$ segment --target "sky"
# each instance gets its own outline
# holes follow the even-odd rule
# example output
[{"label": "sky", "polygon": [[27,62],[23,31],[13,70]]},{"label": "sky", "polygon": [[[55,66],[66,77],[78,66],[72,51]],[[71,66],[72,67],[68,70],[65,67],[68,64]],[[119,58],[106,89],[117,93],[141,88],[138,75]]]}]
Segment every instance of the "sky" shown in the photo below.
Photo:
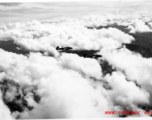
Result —
[{"label": "sky", "polygon": [[144,0],[42,0],[44,1],[40,0],[14,0],[16,1],[12,0],[1,0],[1,2],[57,2],[70,1],[68,2],[75,1],[83,2],[86,1],[84,2],[95,1],[146,1]]},{"label": "sky", "polygon": [[117,14],[130,14],[130,13],[138,11],[148,9],[146,10],[151,11],[152,0],[136,0],[132,1],[128,0],[113,0],[103,1],[105,0],[92,1],[82,0],[80,3],[80,0],[69,0],[71,1],[67,0],[69,2],[65,2],[65,0],[50,0],[48,4],[48,2],[30,2],[26,2],[18,4],[10,3],[11,1],[8,3],[7,4],[3,3],[0,4],[0,23],[18,22],[23,21],[30,21],[34,19],[38,20],[42,20],[55,18],[68,17],[80,18],[87,15],[94,14],[103,15],[108,13]]}]

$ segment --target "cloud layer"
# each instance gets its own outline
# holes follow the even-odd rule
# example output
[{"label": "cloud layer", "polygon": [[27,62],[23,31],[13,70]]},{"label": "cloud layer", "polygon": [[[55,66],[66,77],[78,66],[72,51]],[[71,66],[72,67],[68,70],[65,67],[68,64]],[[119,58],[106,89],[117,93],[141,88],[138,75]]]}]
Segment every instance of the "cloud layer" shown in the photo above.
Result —
[{"label": "cloud layer", "polygon": [[[119,111],[123,110],[134,111],[142,111],[146,110],[141,106],[148,106],[149,108],[152,106],[151,99],[152,94],[151,90],[152,86],[151,78],[152,62],[152,58],[144,58],[138,53],[132,52],[125,47],[125,44],[132,44],[136,39],[131,34],[151,32],[151,18],[146,16],[140,17],[144,12],[133,16],[119,16],[115,15],[99,16],[87,16],[80,19],[66,19],[38,21],[12,23],[0,26],[0,41],[7,41],[11,40],[21,48],[29,51],[29,55],[23,55],[0,49],[0,119],[16,119],[18,118],[23,119],[68,118],[89,118],[112,117],[120,117],[120,115],[106,115],[104,111]],[[60,51],[56,49],[57,46],[62,47],[72,47],[73,50],[81,51],[82,50],[94,50],[98,51],[96,54],[103,56],[97,59],[90,57],[80,56],[74,53],[68,53]],[[111,27],[107,28],[97,29],[95,27],[112,25],[114,24],[123,25],[129,30],[128,34],[116,28]],[[110,73],[103,74],[104,69],[109,69],[107,65],[107,68],[103,67],[103,61],[107,62],[114,70]],[[137,116],[143,116],[141,113]],[[12,108],[15,103],[16,107]],[[95,29],[87,29],[90,27]]]}]

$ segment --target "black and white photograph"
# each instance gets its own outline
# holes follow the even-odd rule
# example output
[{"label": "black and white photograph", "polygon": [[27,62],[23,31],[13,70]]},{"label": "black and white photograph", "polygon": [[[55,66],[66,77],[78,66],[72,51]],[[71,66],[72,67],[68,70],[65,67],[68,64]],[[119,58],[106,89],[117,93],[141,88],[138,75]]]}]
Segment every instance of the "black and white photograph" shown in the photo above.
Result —
[{"label": "black and white photograph", "polygon": [[152,0],[51,0],[27,1],[23,0],[17,1],[9,0],[11,1],[0,1],[0,120],[57,119],[89,119],[114,119],[118,118],[123,119],[147,119],[152,117]]}]

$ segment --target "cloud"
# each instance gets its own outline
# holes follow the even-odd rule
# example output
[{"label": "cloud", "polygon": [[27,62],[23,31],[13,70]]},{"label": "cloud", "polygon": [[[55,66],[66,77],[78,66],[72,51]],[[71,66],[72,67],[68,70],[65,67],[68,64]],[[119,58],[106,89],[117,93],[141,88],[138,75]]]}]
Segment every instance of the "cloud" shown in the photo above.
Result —
[{"label": "cloud", "polygon": [[68,20],[64,19],[66,20],[60,22],[64,24],[51,24],[47,21],[42,23],[38,21],[26,22],[28,23],[22,24],[23,23],[8,24],[8,26],[2,27],[1,32],[0,39],[2,40],[9,37],[10,38],[14,39],[15,43],[29,50],[38,51],[46,51],[58,57],[58,53],[54,48],[58,46],[62,47],[66,47],[68,46],[74,48],[72,49],[77,49],[81,50],[85,49],[86,50],[98,50],[102,48],[103,46],[117,48],[121,46],[121,44],[125,43],[129,43],[133,41],[134,39],[132,36],[128,35],[117,29],[113,28],[97,30],[90,30],[83,26],[83,22],[76,20],[71,21],[67,19]]},{"label": "cloud", "polygon": [[[0,119],[6,120],[10,119],[8,120],[14,120],[12,116],[11,115],[10,111],[9,110],[4,104],[2,100],[0,98],[0,112],[1,110],[0,115]],[[0,95],[1,97],[1,93]]]},{"label": "cloud", "polygon": [[[135,20],[128,17],[110,15],[108,16],[91,16],[80,19],[67,19],[39,21],[35,20],[28,22],[24,22],[12,23],[0,26],[0,41],[6,41],[13,40],[15,44],[19,45],[20,47],[29,51],[27,56],[18,54],[0,49],[0,105],[5,115],[2,116],[0,111],[0,118],[4,117],[12,119],[13,118],[27,119],[64,118],[89,118],[112,117],[118,117],[121,115],[105,115],[105,111],[112,111],[131,110],[138,111],[136,110],[145,111],[141,106],[151,106],[152,104],[150,100],[152,95],[151,88],[152,85],[151,80],[152,75],[151,74],[152,67],[151,58],[144,58],[139,54],[132,52],[125,48],[124,44],[130,44],[136,40],[130,35],[122,31],[112,27],[99,29],[89,29],[86,27],[96,27],[102,25],[104,26],[116,23],[126,26],[133,24],[133,28],[135,32],[145,32],[150,30],[145,23],[146,20],[150,26],[151,23],[145,19],[139,19]],[[65,47],[72,47],[73,50],[98,50],[98,54],[103,57],[98,59],[81,57],[73,53],[64,53],[56,50],[56,46]],[[110,74],[103,75],[103,69],[109,69],[102,66],[101,61],[105,61],[114,68],[114,71]],[[11,109],[8,103],[15,104],[18,108]],[[103,21],[99,19],[104,18]]]},{"label": "cloud", "polygon": [[[0,7],[1,10],[0,11],[1,16],[0,21],[1,23],[20,22],[31,21],[34,19],[40,20],[44,20],[52,18],[56,18],[67,17],[78,18],[83,17],[83,16],[92,14],[95,15],[97,14],[102,15],[110,14],[121,15],[129,15],[137,11],[142,10],[146,8],[149,11],[151,11],[151,1],[149,0],[136,0],[132,1],[128,0],[118,1],[115,0],[107,1],[100,0],[95,2],[94,1],[84,0],[85,1],[76,0],[62,3],[62,2],[55,0],[55,2],[51,2],[46,0],[46,3],[44,3],[41,1],[35,1],[34,3],[30,3],[33,1],[29,1],[27,4],[25,1],[17,1],[19,2],[23,2],[23,3],[17,6],[13,6],[5,7],[4,6]],[[3,2],[6,3],[6,1]],[[147,3],[149,4],[144,4]],[[108,10],[107,8],[108,6]]]},{"label": "cloud", "polygon": [[[40,104],[32,104],[28,99],[27,103],[31,105],[35,108],[31,112],[26,110],[18,115],[22,118],[67,118],[90,117],[100,117],[105,116],[104,113],[105,110],[113,109],[113,108],[105,97],[104,89],[102,86],[96,85],[96,90],[93,86],[94,83],[91,83],[92,78],[88,78],[90,77],[101,78],[101,69],[97,62],[91,59],[81,58],[75,55],[63,55],[59,61],[52,57],[43,56],[37,53],[30,54],[29,58],[25,57],[21,55],[17,55],[13,53],[8,53],[2,50],[1,51],[1,61],[8,59],[7,63],[0,64],[0,66],[3,72],[7,73],[6,77],[12,78],[13,80],[21,85],[21,88],[26,85],[30,86],[34,85],[38,86],[37,93],[41,96],[41,100]],[[84,63],[87,65],[88,71],[84,70]],[[79,64],[75,61],[74,63],[74,58],[80,61]],[[69,62],[65,64],[65,61],[69,59]],[[86,77],[85,77],[80,73],[84,73]],[[94,69],[94,72],[90,70]],[[98,92],[101,90],[103,92]],[[95,69],[96,67],[99,69]]]},{"label": "cloud", "polygon": [[[146,25],[145,24],[142,20],[135,19],[137,20],[132,21],[131,25],[127,27],[132,30],[129,32],[133,33],[137,33],[136,32],[140,33],[147,32],[152,32],[152,30]],[[134,27],[133,28],[133,26],[134,26]]]},{"label": "cloud", "polygon": [[[46,0],[44,1],[47,2],[89,2],[94,0],[48,0],[50,1]],[[114,1],[120,1],[118,2],[123,1],[129,1],[127,0],[110,0],[112,3],[112,1],[116,2]],[[32,2],[40,2],[42,1],[37,1],[33,0],[35,1],[29,1]],[[104,0],[95,0],[98,1],[106,1]],[[10,1],[3,1],[6,2],[12,2]],[[142,0],[136,0],[139,1],[144,1]],[[19,1],[22,2],[26,2],[24,1]]]},{"label": "cloud", "polygon": [[22,3],[0,3],[0,5],[5,6],[17,6]]},{"label": "cloud", "polygon": [[95,59],[87,58],[79,57],[78,55],[72,54],[62,54],[61,58],[60,58],[62,62],[62,64],[61,62],[62,66],[66,67],[65,68],[74,70],[81,73],[81,74],[86,76],[88,77],[92,77],[97,79],[101,79],[102,75],[102,71],[100,66],[96,60]]},{"label": "cloud", "polygon": [[151,92],[150,86],[152,85],[150,81],[151,77],[151,73],[150,72],[152,68],[151,67],[151,58],[147,59],[146,58],[142,58],[142,56],[138,54],[133,53],[125,48],[121,48],[123,49],[110,51],[108,49],[104,49],[100,51],[101,53],[108,62],[117,69],[121,71],[124,71],[125,75],[126,75],[128,80],[135,81],[140,85],[142,85],[140,86],[151,94],[150,90]]},{"label": "cloud", "polygon": [[127,81],[125,76],[120,72],[113,72],[111,76],[109,75],[105,76],[104,80],[105,79],[112,87],[112,89],[113,90],[109,91],[110,96],[114,103],[118,104],[129,110],[129,109],[131,110],[134,105],[143,104],[147,104],[149,103],[149,99],[150,95],[149,94],[146,90],[142,89],[141,89],[134,84],[135,83],[131,81]]}]

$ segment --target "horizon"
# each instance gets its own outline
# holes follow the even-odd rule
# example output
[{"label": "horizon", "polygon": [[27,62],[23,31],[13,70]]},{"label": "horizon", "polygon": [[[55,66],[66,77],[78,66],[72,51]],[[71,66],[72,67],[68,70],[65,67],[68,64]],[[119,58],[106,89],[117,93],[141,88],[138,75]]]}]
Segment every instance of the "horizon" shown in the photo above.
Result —
[{"label": "horizon", "polygon": [[92,14],[99,15],[112,14],[116,14],[119,12],[120,16],[122,14],[131,14],[135,12],[142,11],[146,9],[147,11],[151,11],[152,10],[151,5],[152,5],[152,1],[146,0],[146,1],[150,1],[146,3],[145,1],[145,0],[126,1],[118,0],[111,0],[107,1],[103,0],[96,0],[100,2],[86,1],[87,0],[79,1],[71,1],[64,2],[63,0],[59,2],[60,1],[53,2],[54,0],[51,2],[42,2],[44,3],[38,2],[32,2],[16,3],[18,2],[12,3],[1,3],[0,6],[0,13],[1,17],[0,19],[0,23],[4,23],[21,22],[25,22],[33,20],[43,20],[66,17],[71,18],[82,18],[83,16],[87,16]]}]

